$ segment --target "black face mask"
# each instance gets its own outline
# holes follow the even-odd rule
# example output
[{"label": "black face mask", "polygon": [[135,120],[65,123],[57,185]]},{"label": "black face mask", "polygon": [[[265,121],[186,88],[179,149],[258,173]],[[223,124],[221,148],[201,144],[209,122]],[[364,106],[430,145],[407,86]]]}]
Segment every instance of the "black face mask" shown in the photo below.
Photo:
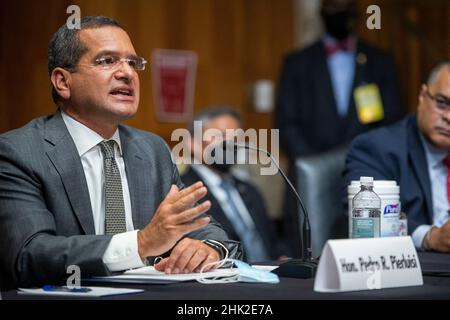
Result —
[{"label": "black face mask", "polygon": [[228,173],[230,170],[234,165],[232,164],[222,164],[214,163],[210,165],[212,166],[211,167],[216,170],[220,172],[221,173]]},{"label": "black face mask", "polygon": [[[211,163],[211,167],[218,171],[222,173],[228,173],[231,168],[237,163],[237,153],[232,149],[227,150],[225,149],[222,150],[222,145],[219,145],[218,148],[221,148],[221,156],[219,156],[217,148],[213,149],[211,153],[211,155],[214,160],[212,164]],[[226,163],[228,159],[230,163]]]},{"label": "black face mask", "polygon": [[338,40],[342,40],[346,38],[351,34],[353,30],[354,18],[353,14],[347,11],[343,11],[333,14],[324,14],[322,15],[327,33]]}]

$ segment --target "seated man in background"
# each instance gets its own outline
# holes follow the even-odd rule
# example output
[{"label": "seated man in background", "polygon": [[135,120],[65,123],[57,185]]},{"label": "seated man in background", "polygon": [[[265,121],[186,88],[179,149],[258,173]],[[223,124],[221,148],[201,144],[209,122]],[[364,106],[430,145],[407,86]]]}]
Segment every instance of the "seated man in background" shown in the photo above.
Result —
[{"label": "seated man in background", "polygon": [[62,281],[67,276],[66,267],[76,265],[81,269],[82,277],[107,275],[113,272],[144,266],[149,256],[167,256],[155,266],[158,270],[173,273],[197,271],[206,264],[226,257],[237,258],[241,256],[239,244],[230,240],[218,224],[204,214],[211,206],[209,201],[194,205],[208,193],[201,181],[184,189],[166,143],[159,136],[119,124],[137,113],[139,98],[139,82],[138,71],[144,70],[146,61],[137,56],[128,34],[116,21],[105,17],[83,17],[80,30],[67,28],[65,24],[55,33],[49,45],[48,56],[48,69],[53,87],[52,95],[58,109],[55,114],[33,120],[22,128],[0,135],[0,283],[3,287],[34,286]]},{"label": "seated man in background", "polygon": [[262,196],[256,188],[249,182],[235,176],[230,170],[233,164],[222,163],[224,164],[215,163],[207,166],[203,160],[203,150],[212,143],[215,143],[212,139],[207,141],[203,140],[205,131],[213,128],[222,131],[224,138],[226,130],[236,130],[241,128],[240,114],[234,109],[227,107],[209,108],[195,116],[190,127],[191,136],[193,135],[195,122],[202,126],[203,134],[201,138],[201,145],[194,146],[200,143],[200,139],[196,139],[192,136],[190,149],[193,155],[201,164],[192,164],[182,175],[182,182],[189,184],[200,179],[208,188],[209,192],[205,198],[211,202],[211,209],[209,213],[221,224],[231,239],[241,241],[244,248],[244,255],[247,261],[251,262],[264,261],[280,258],[284,253],[281,243],[277,238],[274,226],[268,215]]},{"label": "seated man in background", "polygon": [[410,115],[396,124],[360,135],[353,142],[347,158],[344,174],[344,187],[346,189],[351,180],[358,180],[360,176],[372,176],[376,179],[383,180],[396,180],[400,187],[400,198],[402,209],[408,216],[408,232],[412,237],[417,248],[442,252],[450,252],[450,230],[449,213],[450,189],[450,61],[446,61],[439,64],[431,71],[426,84],[422,85],[418,100],[417,114]]}]

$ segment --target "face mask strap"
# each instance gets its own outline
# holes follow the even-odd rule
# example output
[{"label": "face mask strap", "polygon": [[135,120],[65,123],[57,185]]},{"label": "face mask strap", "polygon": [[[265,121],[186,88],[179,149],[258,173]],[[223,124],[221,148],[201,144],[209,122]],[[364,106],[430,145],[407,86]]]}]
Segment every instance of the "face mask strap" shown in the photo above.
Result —
[{"label": "face mask strap", "polygon": [[[196,280],[199,282],[205,284],[227,283],[238,282],[239,280],[239,275],[237,270],[233,270],[234,259],[223,259],[223,260],[212,262],[205,265],[201,268],[200,273],[201,277]],[[214,266],[217,265],[217,269],[224,267],[229,269],[230,273],[226,276],[222,276],[210,277],[207,272],[204,272],[205,268],[210,266]]]}]

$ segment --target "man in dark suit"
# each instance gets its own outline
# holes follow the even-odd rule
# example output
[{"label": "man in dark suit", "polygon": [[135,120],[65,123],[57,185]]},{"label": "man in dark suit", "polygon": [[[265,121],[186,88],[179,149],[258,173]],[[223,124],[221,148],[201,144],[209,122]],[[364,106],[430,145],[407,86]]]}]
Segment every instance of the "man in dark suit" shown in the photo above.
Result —
[{"label": "man in dark suit", "polygon": [[[351,34],[355,16],[355,1],[324,0],[322,10],[327,33],[324,37],[308,47],[288,55],[284,62],[279,84],[275,124],[280,130],[280,141],[284,150],[293,161],[297,157],[326,151],[350,142],[357,134],[380,125],[388,124],[400,118],[401,112],[395,69],[391,56],[374,47],[368,45]],[[383,116],[364,117],[358,110],[365,107],[357,104],[354,98],[355,89],[373,83],[378,89],[382,101],[379,107],[383,109]]]},{"label": "man in dark suit", "polygon": [[210,214],[221,224],[231,239],[242,242],[245,257],[247,261],[254,262],[281,258],[284,253],[283,246],[277,238],[274,226],[269,216],[263,199],[260,193],[247,177],[239,177],[232,171],[232,167],[238,159],[233,158],[233,163],[218,163],[222,161],[215,161],[211,165],[207,165],[204,160],[203,152],[215,142],[207,139],[207,130],[218,130],[225,138],[227,130],[232,133],[241,128],[241,122],[239,113],[230,107],[218,107],[207,109],[195,116],[190,129],[191,134],[195,132],[194,124],[201,126],[204,135],[199,139],[194,136],[191,141],[191,150],[194,157],[198,160],[199,164],[192,164],[182,175],[183,182],[189,184],[195,181],[202,181],[208,188],[206,199],[211,202]]},{"label": "man in dark suit", "polygon": [[450,185],[450,159],[449,155],[450,149],[450,62],[446,61],[436,66],[430,74],[427,84],[423,84],[418,99],[417,115],[410,115],[396,124],[360,135],[352,142],[350,151],[347,158],[344,179],[343,191],[346,196],[346,189],[351,180],[359,180],[360,176],[370,176],[380,180],[396,180],[400,187],[400,199],[403,211],[408,215],[408,231],[418,249],[433,250],[443,252],[450,252],[450,225],[449,219]]},{"label": "man in dark suit", "polygon": [[49,45],[48,68],[52,84],[52,95],[59,110],[54,115],[35,119],[22,128],[0,135],[0,273],[3,286],[33,286],[63,281],[68,265],[78,265],[83,277],[108,274],[146,265],[147,257],[165,256],[155,267],[167,273],[192,272],[198,270],[206,264],[227,257],[240,257],[239,245],[229,239],[219,225],[204,214],[212,206],[209,201],[194,205],[208,192],[201,181],[184,189],[167,146],[161,138],[153,134],[119,124],[136,113],[139,101],[139,78],[137,72],[144,70],[146,60],[137,56],[128,35],[114,20],[104,17],[84,17],[81,21],[81,30],[70,30],[64,25],[54,35]]},{"label": "man in dark suit", "polygon": [[[392,57],[380,50],[367,44],[352,34],[356,16],[356,2],[352,0],[323,0],[321,12],[326,31],[322,38],[304,49],[291,53],[286,57],[280,77],[275,115],[275,127],[280,129],[280,144],[290,160],[289,169],[291,178],[295,181],[295,161],[298,157],[312,155],[328,151],[348,144],[358,134],[381,125],[386,125],[400,119],[402,113],[394,64]],[[294,257],[300,251],[298,244],[298,231],[294,228],[297,224],[293,213],[296,207],[295,200],[290,194],[286,194],[284,225],[287,242],[291,243]]]}]

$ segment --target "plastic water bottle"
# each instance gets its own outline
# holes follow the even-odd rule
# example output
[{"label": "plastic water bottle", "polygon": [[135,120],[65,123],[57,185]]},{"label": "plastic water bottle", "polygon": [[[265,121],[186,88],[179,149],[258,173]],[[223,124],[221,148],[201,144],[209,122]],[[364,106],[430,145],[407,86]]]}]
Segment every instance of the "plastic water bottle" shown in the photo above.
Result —
[{"label": "plastic water bottle", "polygon": [[381,203],[381,199],[373,190],[373,177],[361,177],[360,180],[361,189],[354,197],[352,200],[353,207],[352,214],[352,238],[371,238],[380,237],[380,225]]}]

